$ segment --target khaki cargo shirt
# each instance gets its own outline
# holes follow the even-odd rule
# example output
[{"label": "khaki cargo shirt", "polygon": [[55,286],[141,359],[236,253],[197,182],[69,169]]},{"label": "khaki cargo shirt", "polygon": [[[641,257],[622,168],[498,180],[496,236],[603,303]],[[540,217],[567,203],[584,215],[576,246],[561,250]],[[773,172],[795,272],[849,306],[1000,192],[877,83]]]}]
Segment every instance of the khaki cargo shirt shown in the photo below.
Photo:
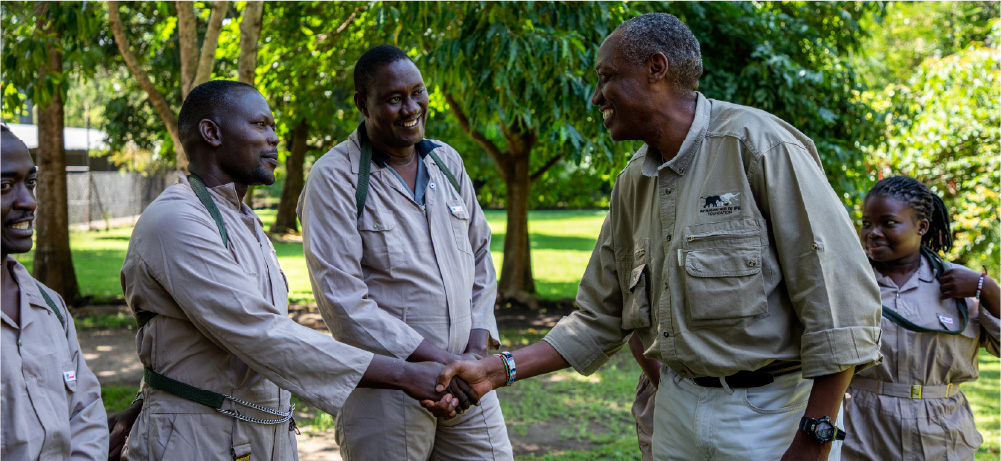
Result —
[{"label": "khaki cargo shirt", "polygon": [[[348,139],[333,148],[315,163],[308,177],[297,210],[302,224],[305,256],[317,304],[334,338],[375,353],[406,360],[423,340],[456,354],[466,349],[471,329],[486,329],[493,341],[499,338],[495,319],[496,277],[489,249],[491,234],[459,154],[442,141],[423,140],[417,147],[430,177],[421,207],[389,167],[377,161],[372,163],[368,193],[363,212],[358,218],[356,196],[361,152],[357,129]],[[434,149],[461,185],[461,194],[455,190],[427,152]]]},{"label": "khaki cargo shirt", "polygon": [[808,378],[840,372],[853,365],[861,369],[879,361],[879,291],[847,213],[825,177],[813,142],[787,123],[763,111],[705,98],[699,93],[694,122],[677,156],[666,163],[642,146],[616,180],[607,216],[577,293],[579,310],[561,321],[545,339],[580,373],[592,373],[622,346],[632,329],[639,332],[647,349],[644,355],[661,361],[684,377],[726,376],[741,370],[757,370],[777,360],[802,362],[804,377]]},{"label": "khaki cargo shirt", "polygon": [[2,416],[2,436],[0,456],[5,460],[103,460],[107,458],[109,436],[106,415],[97,378],[87,367],[77,339],[73,320],[60,296],[52,290],[45,289],[64,319],[65,325],[52,313],[34,280],[20,263],[8,256],[4,264],[11,269],[20,291],[20,326],[5,314],[2,315],[2,378],[0,412]]},{"label": "khaki cargo shirt", "polygon": [[[258,217],[241,202],[232,183],[208,189],[221,214],[228,234],[229,246],[224,248],[218,228],[203,204],[198,199],[182,174],[179,183],[168,188],[143,213],[135,226],[121,274],[124,296],[134,313],[147,311],[159,314],[137,332],[137,349],[142,364],[172,379],[284,412],[288,410],[290,393],[335,416],[371,362],[373,354],[339,343],[327,335],[299,325],[288,317],[287,283]],[[253,448],[253,459],[287,459],[295,456],[294,434],[289,434],[289,424],[265,425],[237,421],[207,406],[143,386],[146,402],[130,438],[130,456],[137,459],[156,458],[170,451],[175,459],[212,459],[216,452],[184,453],[195,447],[216,447],[221,454]],[[275,417],[227,402],[224,407],[258,419]]]}]

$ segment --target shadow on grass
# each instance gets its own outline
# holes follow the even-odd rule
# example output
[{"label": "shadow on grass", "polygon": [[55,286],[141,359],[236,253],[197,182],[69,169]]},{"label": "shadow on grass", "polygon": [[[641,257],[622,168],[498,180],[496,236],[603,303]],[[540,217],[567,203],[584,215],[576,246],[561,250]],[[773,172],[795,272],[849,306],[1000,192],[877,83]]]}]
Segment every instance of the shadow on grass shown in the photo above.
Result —
[{"label": "shadow on grass", "polygon": [[93,237],[94,240],[113,241],[120,241],[127,242],[130,240],[130,236],[110,235],[100,236]]}]

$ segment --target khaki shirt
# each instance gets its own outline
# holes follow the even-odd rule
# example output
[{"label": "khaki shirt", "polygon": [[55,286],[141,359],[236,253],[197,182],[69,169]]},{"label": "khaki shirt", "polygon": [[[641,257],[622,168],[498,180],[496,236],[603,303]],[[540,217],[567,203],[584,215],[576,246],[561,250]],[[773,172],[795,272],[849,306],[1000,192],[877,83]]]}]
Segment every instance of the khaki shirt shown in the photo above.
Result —
[{"label": "khaki shirt", "polygon": [[847,213],[825,177],[813,142],[787,123],[763,111],[705,98],[699,93],[694,122],[677,156],[665,163],[642,146],[619,175],[612,193],[609,211],[581,283],[576,300],[581,309],[561,321],[545,339],[578,371],[591,374],[622,346],[632,329],[638,331],[646,347],[645,356],[659,360],[684,377],[726,376],[742,370],[757,370],[777,360],[802,362],[803,376],[808,378],[840,372],[854,365],[861,369],[879,361],[879,292]]},{"label": "khaki shirt", "polygon": [[[895,397],[855,388],[850,384],[849,391],[853,397],[846,402],[846,423],[849,436],[845,442],[843,454],[850,459],[972,459],[982,440],[965,397],[961,391],[953,391],[947,398],[917,399]],[[978,349],[983,346],[991,355],[998,356],[1001,323],[973,298],[967,298],[971,319],[960,335],[937,333],[918,333],[905,329],[886,319],[882,319],[883,336],[881,350],[886,359],[880,365],[864,370],[857,377],[907,385],[943,386],[974,381],[978,376]],[[941,300],[940,285],[928,260],[922,256],[919,270],[899,288],[891,278],[874,270],[884,304],[917,325],[927,328],[957,330],[960,320],[954,299]]]},{"label": "khaki shirt", "polygon": [[109,436],[106,415],[97,378],[87,367],[76,336],[73,320],[62,299],[56,292],[45,288],[65,321],[64,326],[51,310],[40,292],[35,280],[20,263],[8,256],[4,263],[11,269],[20,291],[20,326],[5,314],[2,315],[2,378],[0,410],[2,414],[2,436],[0,456],[5,460],[103,460],[107,458]]},{"label": "khaki shirt", "polygon": [[[375,353],[406,360],[423,340],[456,354],[466,349],[471,329],[486,329],[495,341],[499,336],[495,320],[496,276],[490,253],[490,231],[460,157],[454,149],[440,141],[423,140],[417,147],[431,177],[421,207],[389,167],[373,161],[365,208],[358,218],[356,196],[361,154],[357,129],[348,139],[334,147],[314,164],[305,184],[297,210],[302,224],[305,256],[316,301],[329,329],[336,339]],[[433,148],[461,185],[461,196],[426,152]]]},{"label": "khaki shirt", "polygon": [[[224,247],[215,223],[182,174],[179,183],[168,188],[144,212],[135,226],[121,274],[123,290],[133,313],[152,312],[158,315],[137,332],[137,350],[143,365],[175,380],[283,412],[288,410],[290,393],[335,416],[371,362],[372,354],[340,343],[324,334],[302,326],[288,318],[287,283],[258,217],[239,200],[233,183],[208,190],[219,209],[228,234],[229,247]],[[145,405],[129,439],[130,459],[160,458],[166,454],[175,459],[219,459],[233,452],[253,452],[252,459],[295,459],[295,438],[287,423],[275,425],[254,424],[236,420],[210,407],[144,386]],[[259,419],[275,417],[226,401],[222,406]]]}]

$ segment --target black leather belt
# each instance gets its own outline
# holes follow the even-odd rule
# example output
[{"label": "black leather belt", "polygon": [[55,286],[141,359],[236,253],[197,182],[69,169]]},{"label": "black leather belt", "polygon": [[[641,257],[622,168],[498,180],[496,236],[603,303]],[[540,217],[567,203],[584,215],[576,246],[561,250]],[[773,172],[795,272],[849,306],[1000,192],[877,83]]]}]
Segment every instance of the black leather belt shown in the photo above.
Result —
[{"label": "black leather belt", "polygon": [[[786,369],[774,372],[758,371],[740,371],[724,378],[727,384],[731,389],[740,388],[754,388],[764,386],[774,382],[774,378],[776,377],[801,371],[801,367],[797,367],[790,369]],[[693,382],[701,387],[714,388],[722,388],[721,378],[717,377],[701,377],[697,378],[693,378]]]}]

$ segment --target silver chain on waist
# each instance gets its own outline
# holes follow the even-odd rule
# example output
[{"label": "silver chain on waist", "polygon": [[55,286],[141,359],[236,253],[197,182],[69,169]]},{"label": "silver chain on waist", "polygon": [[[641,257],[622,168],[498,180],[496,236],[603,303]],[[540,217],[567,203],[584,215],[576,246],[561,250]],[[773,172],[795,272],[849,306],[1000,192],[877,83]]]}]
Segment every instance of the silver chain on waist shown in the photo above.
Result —
[{"label": "silver chain on waist", "polygon": [[219,408],[217,411],[221,413],[243,421],[259,424],[270,425],[283,423],[291,419],[295,408],[295,403],[291,404],[288,412],[282,412],[274,410],[249,402],[238,399],[228,395],[224,395],[224,397],[237,404],[279,417],[274,419],[268,419],[256,418],[243,415],[233,410]]}]

